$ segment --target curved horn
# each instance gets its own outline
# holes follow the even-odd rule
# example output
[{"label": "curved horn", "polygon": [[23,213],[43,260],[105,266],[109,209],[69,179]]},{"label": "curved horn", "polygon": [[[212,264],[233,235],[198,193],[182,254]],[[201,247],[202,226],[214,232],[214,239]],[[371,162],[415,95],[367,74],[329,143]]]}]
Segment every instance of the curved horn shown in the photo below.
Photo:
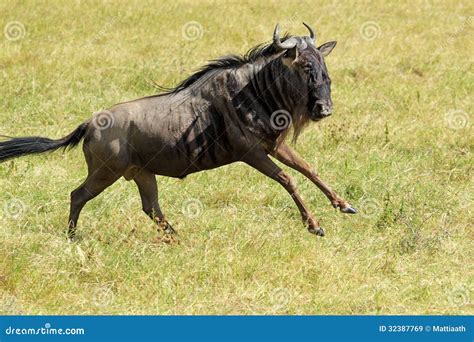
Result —
[{"label": "curved horn", "polygon": [[280,32],[279,25],[278,23],[275,27],[273,35],[273,43],[279,48],[283,50],[284,49],[289,49],[293,48],[297,45],[298,41],[293,37],[284,41],[285,42],[281,42],[280,37]]},{"label": "curved horn", "polygon": [[310,36],[310,37],[314,43],[316,36],[313,29],[310,26],[303,22],[303,25],[308,29]]}]

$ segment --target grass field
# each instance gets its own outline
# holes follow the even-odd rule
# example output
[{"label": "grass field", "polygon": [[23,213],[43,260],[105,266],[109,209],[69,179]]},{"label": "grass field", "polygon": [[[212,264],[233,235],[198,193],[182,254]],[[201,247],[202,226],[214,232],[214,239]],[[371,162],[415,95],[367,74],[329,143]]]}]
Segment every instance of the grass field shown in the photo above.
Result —
[{"label": "grass field", "polygon": [[322,177],[359,210],[359,215],[344,215],[332,208],[326,198],[310,181],[291,170],[303,197],[327,231],[322,239],[307,232],[292,201],[283,188],[241,163],[189,176],[184,181],[162,177],[158,179],[162,209],[179,233],[179,243],[169,245],[161,241],[152,222],[143,214],[135,184],[121,180],[84,208],[79,225],[79,242],[67,243],[65,234],[70,193],[87,176],[81,149],[8,161],[0,166],[0,314],[461,314],[474,314],[473,220],[472,209],[473,179],[473,26],[474,4],[470,1],[378,1],[368,4],[339,1],[325,2],[227,2],[133,1],[113,2],[53,1],[41,5],[33,1],[0,1],[0,132],[11,136],[40,135],[59,139],[97,111],[122,101],[156,93],[152,82],[172,86],[210,59],[229,53],[242,53],[258,43],[269,41],[276,21],[293,34],[306,34],[302,20],[317,28],[318,43],[337,39],[338,45],[326,61],[333,81],[335,112],[331,118],[310,126],[302,135],[295,149],[316,167]]}]

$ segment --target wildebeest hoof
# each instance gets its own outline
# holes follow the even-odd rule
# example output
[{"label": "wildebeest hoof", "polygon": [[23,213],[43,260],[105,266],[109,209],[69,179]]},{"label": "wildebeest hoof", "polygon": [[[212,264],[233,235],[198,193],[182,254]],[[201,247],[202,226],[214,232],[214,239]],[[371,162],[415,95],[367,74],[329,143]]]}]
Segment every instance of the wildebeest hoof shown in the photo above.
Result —
[{"label": "wildebeest hoof", "polygon": [[177,233],[169,223],[169,222],[165,220],[162,220],[156,223],[158,223],[159,230],[160,229],[166,234],[177,234]]},{"label": "wildebeest hoof", "polygon": [[78,238],[75,231],[69,231],[67,234],[67,241],[70,243],[74,243],[78,241]]},{"label": "wildebeest hoof", "polygon": [[321,227],[315,228],[312,227],[308,228],[308,230],[309,232],[318,236],[324,237],[325,236],[325,232],[323,228]]},{"label": "wildebeest hoof", "polygon": [[79,236],[75,235],[74,236],[70,237],[72,236],[67,237],[67,242],[73,244],[73,243],[77,243],[81,241],[82,239],[83,241],[83,238]]},{"label": "wildebeest hoof", "polygon": [[358,211],[354,208],[349,206],[349,207],[344,208],[340,208],[340,211],[344,213],[352,214],[356,214],[357,212]]},{"label": "wildebeest hoof", "polygon": [[177,234],[177,233],[171,225],[167,222],[165,222],[163,229],[164,233],[167,234]]}]

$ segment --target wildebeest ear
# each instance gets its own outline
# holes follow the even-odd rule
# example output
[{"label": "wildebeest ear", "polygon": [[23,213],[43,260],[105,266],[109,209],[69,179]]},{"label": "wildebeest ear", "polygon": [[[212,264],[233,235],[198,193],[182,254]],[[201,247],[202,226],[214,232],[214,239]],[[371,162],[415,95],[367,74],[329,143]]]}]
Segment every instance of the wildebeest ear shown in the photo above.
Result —
[{"label": "wildebeest ear", "polygon": [[288,66],[292,66],[294,61],[298,58],[299,53],[298,48],[297,46],[287,50],[283,56],[283,62]]},{"label": "wildebeest ear", "polygon": [[318,49],[323,56],[325,57],[330,54],[331,51],[333,50],[337,43],[336,41],[331,41],[326,43],[325,43],[318,47]]},{"label": "wildebeest ear", "polygon": [[292,48],[287,50],[287,52],[285,54],[285,58],[292,59],[290,60],[295,60],[298,56],[299,54],[298,47],[296,46]]}]

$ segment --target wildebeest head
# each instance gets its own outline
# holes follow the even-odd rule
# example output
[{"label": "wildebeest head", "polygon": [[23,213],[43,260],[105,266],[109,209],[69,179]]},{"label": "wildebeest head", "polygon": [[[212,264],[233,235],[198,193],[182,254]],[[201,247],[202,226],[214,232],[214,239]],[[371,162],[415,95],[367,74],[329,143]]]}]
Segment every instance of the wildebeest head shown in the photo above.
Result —
[{"label": "wildebeest head", "polygon": [[318,47],[315,46],[315,34],[312,28],[308,25],[303,23],[309,31],[309,36],[300,37],[296,36],[289,38],[282,42],[280,39],[279,24],[276,25],[273,36],[273,43],[277,49],[287,50],[281,57],[284,64],[293,71],[292,86],[296,87],[302,98],[307,101],[306,106],[310,119],[316,121],[320,120],[332,114],[331,86],[331,81],[325,63],[324,58],[332,51],[336,44],[336,41],[330,41]]}]

